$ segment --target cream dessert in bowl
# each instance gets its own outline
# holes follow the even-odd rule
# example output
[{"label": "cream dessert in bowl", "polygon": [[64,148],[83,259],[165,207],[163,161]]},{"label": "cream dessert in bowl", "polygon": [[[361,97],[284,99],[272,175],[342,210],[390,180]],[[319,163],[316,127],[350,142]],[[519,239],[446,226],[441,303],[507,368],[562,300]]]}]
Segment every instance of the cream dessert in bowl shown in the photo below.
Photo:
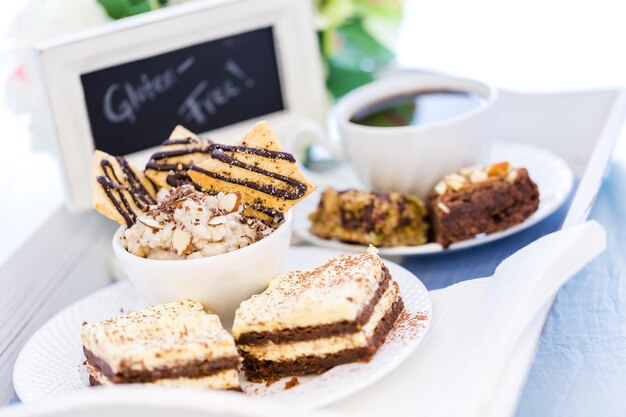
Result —
[{"label": "cream dessert in bowl", "polygon": [[264,238],[273,232],[274,228],[255,218],[242,215],[243,207],[240,203],[241,197],[236,193],[212,195],[197,191],[189,184],[163,191],[157,195],[158,204],[137,219],[136,223],[120,235],[121,244],[131,254],[145,258],[165,260],[195,259],[227,253],[247,246]]},{"label": "cream dessert in bowl", "polygon": [[283,223],[262,239],[239,249],[218,255],[202,257],[194,259],[164,260],[145,258],[129,253],[123,245],[121,237],[126,229],[121,226],[113,237],[113,250],[127,276],[144,299],[151,304],[164,303],[182,299],[191,299],[199,301],[211,311],[217,314],[227,328],[232,322],[235,311],[243,300],[264,290],[271,279],[282,272],[285,264],[292,231],[292,214],[287,212]]},{"label": "cream dessert in bowl", "polygon": [[113,238],[113,249],[128,277],[145,300],[154,304],[184,299],[198,300],[217,315],[228,324],[240,302],[263,290],[271,279],[282,271],[291,236],[291,216],[289,209],[311,193],[315,187],[306,180],[292,155],[282,151],[282,146],[264,121],[255,125],[236,145],[223,145],[204,140],[201,153],[196,137],[176,137],[175,133],[190,134],[178,127],[163,146],[174,150],[157,152],[151,158],[144,172],[132,166],[122,157],[113,157],[97,150],[94,156],[94,208],[122,225]]}]

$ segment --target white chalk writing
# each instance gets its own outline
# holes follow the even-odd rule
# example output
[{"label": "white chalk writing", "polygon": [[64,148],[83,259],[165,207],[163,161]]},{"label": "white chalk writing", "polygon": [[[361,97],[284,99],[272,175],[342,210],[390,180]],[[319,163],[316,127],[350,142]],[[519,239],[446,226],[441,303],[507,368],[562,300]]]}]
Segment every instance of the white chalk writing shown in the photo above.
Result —
[{"label": "white chalk writing", "polygon": [[171,68],[152,76],[142,73],[139,77],[139,83],[135,84],[130,82],[114,83],[108,87],[103,98],[103,109],[105,117],[112,123],[117,123],[126,122],[135,123],[137,119],[137,115],[141,110],[143,105],[147,102],[156,100],[158,96],[170,90],[178,81],[181,75],[185,73],[195,62],[195,57],[189,57],[175,68]]},{"label": "white chalk writing", "polygon": [[233,76],[225,78],[222,82],[217,85],[210,85],[207,80],[203,80],[198,83],[183,102],[178,109],[178,114],[184,117],[186,121],[192,121],[200,125],[205,123],[209,117],[217,114],[219,107],[224,106],[229,103],[232,99],[240,95],[243,88],[253,88],[255,79],[249,78],[245,72],[234,60],[230,59],[223,66],[224,70]]}]

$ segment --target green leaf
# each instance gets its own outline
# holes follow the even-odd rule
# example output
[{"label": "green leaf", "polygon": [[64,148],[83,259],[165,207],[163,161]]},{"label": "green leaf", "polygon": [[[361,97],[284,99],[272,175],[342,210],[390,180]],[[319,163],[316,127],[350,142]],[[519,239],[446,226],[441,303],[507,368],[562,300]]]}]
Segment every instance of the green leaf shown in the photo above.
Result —
[{"label": "green leaf", "polygon": [[401,0],[355,0],[355,7],[357,14],[363,17],[369,17],[386,20],[398,24],[402,21],[403,1]]},{"label": "green leaf", "polygon": [[415,101],[408,100],[395,103],[386,108],[379,110],[359,119],[356,123],[363,125],[377,127],[390,127],[410,125],[414,117],[416,106]]},{"label": "green leaf", "polygon": [[396,42],[398,33],[400,26],[398,23],[373,17],[363,17],[362,24],[363,28],[378,42],[386,48],[392,51]]},{"label": "green leaf", "polygon": [[328,72],[326,84],[328,89],[334,98],[338,98],[346,94],[355,88],[368,83],[374,80],[374,75],[375,74],[358,70],[353,70],[334,65],[332,62],[328,62]]},{"label": "green leaf", "polygon": [[317,20],[319,24],[318,28],[323,29],[333,28],[338,26],[347,19],[354,15],[355,11],[355,0],[324,0],[316,2],[317,16]]},{"label": "green leaf", "polygon": [[103,7],[108,15],[114,19],[118,19],[139,14],[159,8],[166,4],[167,0],[97,0]]},{"label": "green leaf", "polygon": [[341,26],[333,33],[325,34],[325,36],[332,36],[333,38],[324,40],[324,45],[335,45],[331,48],[324,48],[325,52],[330,51],[326,58],[335,66],[343,68],[347,70],[360,71],[373,73],[378,69],[389,64],[393,60],[394,56],[392,52],[385,47],[364,30],[360,22],[356,20],[350,20]]}]

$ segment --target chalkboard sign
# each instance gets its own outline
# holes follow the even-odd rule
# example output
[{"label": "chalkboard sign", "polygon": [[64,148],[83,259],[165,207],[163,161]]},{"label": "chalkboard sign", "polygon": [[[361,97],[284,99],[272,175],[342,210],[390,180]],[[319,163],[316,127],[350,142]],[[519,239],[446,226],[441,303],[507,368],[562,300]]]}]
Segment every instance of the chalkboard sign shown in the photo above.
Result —
[{"label": "chalkboard sign", "polygon": [[80,76],[91,131],[96,148],[115,155],[123,155],[156,146],[166,139],[174,126],[180,123],[195,132],[203,132],[284,110],[283,94],[278,68],[272,27],[266,27],[202,43],[147,58],[86,73]]},{"label": "chalkboard sign", "polygon": [[302,0],[197,0],[119,20],[103,25],[38,42],[35,49],[55,135],[57,139],[71,208],[80,210],[92,207],[92,160],[94,148],[111,154],[128,155],[130,161],[140,167],[178,123],[198,133],[210,133],[216,141],[230,143],[240,138],[256,119],[265,119],[279,138],[288,136],[297,125],[305,121],[324,122],[328,104],[311,2]]}]

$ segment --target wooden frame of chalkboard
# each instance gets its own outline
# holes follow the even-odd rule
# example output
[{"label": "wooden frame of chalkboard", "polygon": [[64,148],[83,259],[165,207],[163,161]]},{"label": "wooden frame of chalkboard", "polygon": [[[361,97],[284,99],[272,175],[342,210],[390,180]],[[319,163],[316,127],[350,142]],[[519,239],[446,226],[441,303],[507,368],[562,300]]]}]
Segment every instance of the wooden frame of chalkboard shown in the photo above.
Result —
[{"label": "wooden frame of chalkboard", "polygon": [[215,140],[228,143],[237,139],[257,120],[266,119],[279,136],[303,120],[324,121],[327,101],[310,0],[207,0],[192,2],[113,22],[83,32],[37,44],[35,48],[40,64],[42,85],[45,90],[58,141],[68,193],[68,207],[77,210],[91,208],[91,161],[93,150],[97,148],[112,154],[125,155],[139,166],[145,164],[148,156],[166,137],[176,124],[181,124],[198,133],[208,133]]}]

